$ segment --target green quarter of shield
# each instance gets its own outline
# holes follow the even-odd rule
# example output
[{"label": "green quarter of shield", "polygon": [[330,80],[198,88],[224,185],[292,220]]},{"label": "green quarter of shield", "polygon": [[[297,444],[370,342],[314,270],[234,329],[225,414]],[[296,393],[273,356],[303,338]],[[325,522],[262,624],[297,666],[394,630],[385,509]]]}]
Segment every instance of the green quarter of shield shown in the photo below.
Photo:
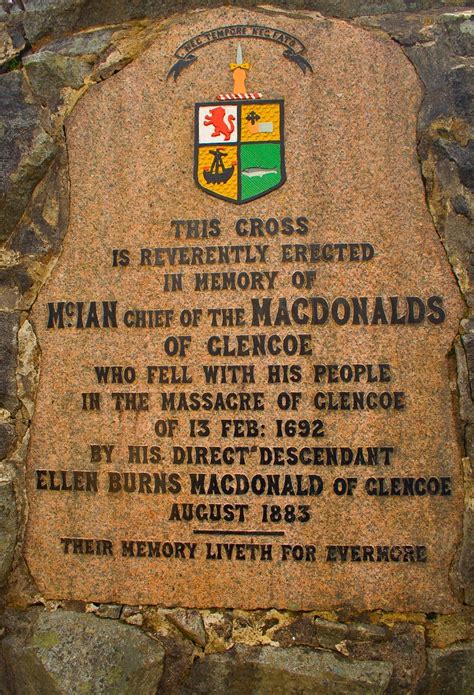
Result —
[{"label": "green quarter of shield", "polygon": [[281,143],[264,142],[240,144],[240,200],[244,202],[261,196],[280,186],[283,182],[283,175]]}]

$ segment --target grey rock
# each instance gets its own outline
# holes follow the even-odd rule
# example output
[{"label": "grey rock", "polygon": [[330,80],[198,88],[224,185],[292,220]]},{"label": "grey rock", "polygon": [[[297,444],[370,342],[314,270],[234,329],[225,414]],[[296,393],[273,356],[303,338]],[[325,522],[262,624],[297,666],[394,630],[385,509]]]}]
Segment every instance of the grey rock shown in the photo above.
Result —
[{"label": "grey rock", "polygon": [[87,5],[87,0],[27,0],[26,12],[23,21],[26,36],[31,43],[44,36],[53,36],[58,37],[70,33],[75,29],[83,8]]},{"label": "grey rock", "polygon": [[7,27],[6,25],[0,25],[0,68],[7,64],[11,65],[11,61],[19,56],[21,52],[25,49],[26,42],[22,33],[19,28],[15,26],[11,27]]},{"label": "grey rock", "polygon": [[16,409],[18,405],[16,387],[17,345],[17,337],[19,322],[19,318],[17,313],[0,312],[0,363],[2,367],[0,371],[0,407],[12,412]]},{"label": "grey rock", "polygon": [[[473,99],[474,84],[468,56],[472,53],[473,35],[466,31],[466,25],[470,27],[472,23],[467,13],[451,13],[429,16],[420,15],[421,20],[419,34],[425,41],[418,41],[411,45],[406,45],[406,52],[416,69],[425,86],[426,92],[419,118],[419,129],[428,127],[430,122],[437,118],[458,116],[468,121],[472,120],[474,110]],[[386,26],[391,36],[397,38],[395,26]]]},{"label": "grey rock", "polygon": [[474,471],[474,425],[471,424],[466,427],[465,434],[465,445],[467,456],[469,456],[471,461],[471,465]]},{"label": "grey rock", "polygon": [[384,626],[374,625],[367,623],[357,623],[351,623],[348,625],[349,631],[349,640],[353,641],[374,642],[381,642],[387,640],[389,632]]},{"label": "grey rock", "polygon": [[314,622],[319,646],[329,649],[334,649],[336,645],[347,639],[349,636],[349,628],[347,625],[315,617]]},{"label": "grey rock", "polygon": [[8,32],[14,49],[21,52],[27,45],[20,23],[15,23],[8,26]]},{"label": "grey rock", "polygon": [[27,11],[23,19],[26,36],[30,42],[34,42],[43,36],[60,37],[82,29],[118,23],[133,19],[163,17],[178,11],[201,5],[219,5],[218,1],[202,3],[186,0],[163,0],[159,2],[155,0],[108,0],[104,2],[100,0],[27,0]]},{"label": "grey rock", "polygon": [[[455,339],[454,346],[455,365],[457,380],[457,386],[459,397],[458,401],[459,405],[459,412],[460,418],[466,422],[474,422],[474,401],[472,400],[469,381],[469,375],[465,350],[462,345],[460,337]],[[454,365],[452,357],[450,362]]]},{"label": "grey rock", "polygon": [[[473,49],[474,35],[472,31],[473,22],[469,11],[456,11],[444,13],[426,11],[435,7],[426,3],[424,8],[416,8],[413,3],[413,11],[408,13],[399,12],[369,16],[363,16],[356,19],[355,23],[363,27],[379,29],[387,33],[401,45],[407,47],[417,44],[431,44],[439,40],[443,45],[443,49],[446,55],[450,54],[464,56],[469,56]],[[419,13],[417,9],[424,9],[424,13]]]},{"label": "grey rock", "polygon": [[[474,605],[474,511],[468,503],[464,511],[463,528],[463,535],[459,553],[458,563],[456,568],[460,584],[464,591],[464,602],[468,605]],[[465,439],[466,452],[468,457],[464,462],[464,471],[465,487],[472,490],[474,482],[474,424],[466,426]]]},{"label": "grey rock", "polygon": [[[222,0],[136,0],[60,0],[25,0],[27,10],[23,18],[27,39],[32,43],[45,36],[60,37],[81,29],[123,22],[128,20],[147,18],[157,19],[196,8],[208,8],[222,6]],[[404,13],[446,7],[446,0],[375,0],[312,0],[310,8],[331,16],[349,18],[364,15],[378,15],[396,12]],[[308,0],[294,0],[290,3],[286,0],[274,0],[268,4],[285,9],[308,9]],[[245,7],[253,7],[262,4],[257,0],[243,0],[239,4]],[[465,3],[461,0],[449,0],[449,8],[462,7]]]},{"label": "grey rock", "polygon": [[474,512],[470,509],[466,509],[464,513],[463,538],[460,550],[458,569],[461,584],[465,593],[465,603],[471,606],[474,602]]},{"label": "grey rock", "polygon": [[96,56],[102,53],[109,46],[111,38],[114,32],[112,29],[100,29],[80,33],[73,36],[64,38],[50,43],[40,49],[40,53],[46,51],[56,53],[65,56],[73,57]]},{"label": "grey rock", "polygon": [[31,193],[46,171],[56,151],[56,146],[52,138],[42,127],[40,107],[36,104],[23,76],[18,70],[0,76],[0,206],[2,217],[2,224],[0,230],[0,241],[6,239],[23,213]]},{"label": "grey rock", "polygon": [[[452,200],[452,205],[455,212],[466,217],[470,220],[472,220],[472,211],[469,203],[463,195],[455,195]],[[474,256],[470,264],[470,265],[474,265]]]},{"label": "grey rock", "polygon": [[274,642],[278,642],[281,647],[303,646],[315,648],[320,646],[318,635],[314,621],[308,617],[299,617],[290,624],[283,627],[275,631],[272,638]]},{"label": "grey rock", "polygon": [[427,669],[416,695],[471,695],[473,691],[474,677],[474,642],[463,642],[444,649],[427,649]]},{"label": "grey rock", "polygon": [[458,169],[458,173],[461,184],[470,190],[474,192],[474,142],[472,142],[463,147],[455,143],[443,143],[441,146],[449,158],[456,163]]},{"label": "grey rock", "polygon": [[122,618],[127,624],[141,627],[143,625],[144,619],[143,614],[139,613],[137,613],[128,617]]},{"label": "grey rock", "polygon": [[471,123],[474,116],[474,71],[472,66],[464,65],[457,65],[451,71],[447,77],[452,93],[455,112],[467,121]]},{"label": "grey rock", "polygon": [[230,610],[213,610],[203,614],[203,619],[206,631],[207,646],[210,651],[224,651],[231,646],[232,642],[233,628],[233,612]]},{"label": "grey rock", "polygon": [[462,215],[455,211],[452,201],[461,197],[467,197],[466,191],[459,180],[460,171],[458,166],[447,150],[452,146],[463,150],[468,136],[467,125],[462,119],[443,119],[437,122],[433,122],[430,127],[421,134],[419,151],[430,208],[439,234],[443,242],[465,300],[468,306],[474,306],[474,284],[468,282],[472,249],[472,223],[468,216]]},{"label": "grey rock", "polygon": [[11,690],[8,688],[6,680],[7,679],[5,665],[0,654],[0,695],[11,695]]},{"label": "grey rock", "polygon": [[90,66],[84,61],[49,51],[42,51],[24,58],[23,63],[33,92],[39,101],[44,105],[48,105],[51,110],[55,111],[62,102],[62,90],[67,87],[77,90],[82,87],[86,76],[90,71]]},{"label": "grey rock", "polygon": [[13,424],[9,422],[0,422],[0,461],[6,458],[15,438],[15,429]]},{"label": "grey rock", "polygon": [[[468,306],[474,306],[474,284],[468,280],[471,271],[472,233],[471,214],[468,203],[468,190],[474,187],[474,166],[473,147],[469,142],[470,124],[474,116],[474,81],[466,52],[471,49],[473,23],[468,12],[463,11],[423,15],[426,24],[419,31],[429,41],[416,43],[405,49],[424,84],[425,95],[418,116],[419,156],[421,163],[430,210]],[[465,402],[461,408],[467,413],[469,407]]]},{"label": "grey rock", "polygon": [[121,70],[133,60],[132,55],[123,55],[121,51],[112,49],[104,54],[103,58],[99,60],[91,73],[91,77],[94,82],[99,82],[107,79]]},{"label": "grey rock", "polygon": [[[45,36],[60,37],[82,29],[124,22],[131,19],[154,18],[166,17],[176,12],[183,11],[201,6],[218,6],[222,4],[221,0],[173,0],[132,0],[109,0],[105,2],[101,0],[27,0],[27,11],[23,19],[25,31],[28,40],[32,43]],[[256,4],[256,1],[248,4]]]},{"label": "grey rock", "polygon": [[119,604],[100,604],[95,614],[96,615],[101,618],[113,619],[118,620],[120,617],[122,606]]},{"label": "grey rock", "polygon": [[453,115],[454,110],[453,106],[454,100],[448,78],[451,67],[455,67],[453,62],[438,41],[434,41],[427,44],[416,44],[405,49],[407,54],[424,84],[425,90],[425,96],[418,119],[418,128],[427,128],[430,122],[438,118]]},{"label": "grey rock", "polygon": [[414,692],[424,671],[426,659],[425,654],[425,639],[423,627],[415,625],[401,623],[393,627],[388,633],[383,641],[348,640],[347,645],[348,654],[351,658],[381,661],[392,664],[393,670],[389,685],[388,692],[392,695],[403,695]]},{"label": "grey rock", "polygon": [[320,646],[327,648],[333,648],[339,642],[343,640],[360,641],[380,641],[386,639],[387,635],[387,630],[381,626],[372,625],[363,623],[352,623],[344,624],[326,620],[319,618],[315,618],[314,622]]},{"label": "grey rock", "polygon": [[8,248],[23,255],[40,256],[59,251],[62,240],[67,229],[69,212],[69,182],[67,172],[67,156],[65,148],[61,148],[57,156],[51,165],[46,175],[36,188],[23,216],[8,243]]},{"label": "grey rock", "polygon": [[203,621],[201,615],[197,610],[185,609],[177,609],[167,615],[167,619],[179,629],[183,634],[201,647],[205,647],[207,640]]},{"label": "grey rock", "polygon": [[319,618],[311,618],[303,616],[297,619],[292,623],[282,628],[274,633],[273,639],[279,642],[281,646],[302,646],[317,647],[339,651],[347,651],[347,642],[360,641],[381,641],[387,638],[387,630],[380,626],[361,623],[340,623]]},{"label": "grey rock", "polygon": [[8,247],[13,250],[25,255],[40,256],[46,254],[47,248],[42,239],[36,235],[34,228],[27,223],[23,223],[15,230],[9,242]]},{"label": "grey rock", "polygon": [[430,18],[423,14],[413,13],[405,14],[399,12],[395,13],[367,16],[363,16],[356,19],[354,23],[365,28],[376,29],[385,32],[400,44],[405,47],[412,46],[419,43],[432,42],[435,38],[434,17],[432,23],[429,22]]},{"label": "grey rock", "polygon": [[17,521],[16,504],[13,484],[12,480],[0,477],[0,585],[4,584],[8,576],[13,557],[17,534]]},{"label": "grey rock", "polygon": [[120,615],[120,619],[131,625],[139,626],[141,627],[143,625],[144,619],[141,607],[137,606],[123,606]]},{"label": "grey rock", "polygon": [[11,14],[11,13],[16,11],[20,11],[20,12],[25,10],[24,0],[2,0],[2,5],[3,9],[7,14]]},{"label": "grey rock", "polygon": [[183,638],[160,635],[159,640],[165,650],[165,664],[163,676],[160,682],[159,691],[159,695],[181,695],[183,684],[189,676],[193,663],[194,645],[188,639]]},{"label": "grey rock", "polygon": [[474,400],[474,333],[468,333],[462,336],[462,340],[466,355],[467,362],[469,374],[469,380],[471,396]]},{"label": "grey rock", "polygon": [[470,56],[474,51],[474,15],[470,12],[448,13],[443,15],[439,18],[439,22],[445,31],[445,40],[446,46],[452,54],[462,56]]},{"label": "grey rock", "polygon": [[247,692],[253,695],[287,695],[292,692],[301,695],[368,695],[385,693],[393,668],[387,663],[371,661],[363,661],[357,662],[322,651],[315,651],[302,647],[283,649],[271,647],[248,647],[240,645],[223,654],[212,654],[196,661],[192,668],[190,676],[180,692],[184,694],[240,695]]},{"label": "grey rock", "polygon": [[[469,261],[467,265],[468,275],[471,286],[474,286],[474,250],[471,250],[469,254]],[[472,217],[470,213],[469,218],[469,220],[472,221]]]},{"label": "grey rock", "polygon": [[9,682],[13,687],[13,695],[118,695],[155,695],[162,675],[164,651],[160,644],[137,629],[117,621],[103,620],[92,615],[64,611],[46,612],[41,609],[33,609],[20,616],[7,615],[7,635],[0,643]]},{"label": "grey rock", "polygon": [[[33,283],[32,279],[24,266],[20,264],[17,264],[8,268],[0,268],[0,286],[17,290],[22,294],[28,291],[31,287]],[[1,338],[0,341],[0,351],[1,349]],[[0,386],[1,384],[1,377],[0,379]]]},{"label": "grey rock", "polygon": [[[472,266],[473,256],[472,239],[472,222],[468,217],[460,215],[448,210],[446,217],[440,231],[442,231],[444,236],[446,249],[451,259],[455,261],[453,264],[456,270],[456,263],[461,265],[464,278],[460,277],[459,282],[465,300],[468,306],[474,306],[474,269]],[[449,190],[445,189],[442,194],[449,198]],[[470,283],[466,282],[470,277]]]}]

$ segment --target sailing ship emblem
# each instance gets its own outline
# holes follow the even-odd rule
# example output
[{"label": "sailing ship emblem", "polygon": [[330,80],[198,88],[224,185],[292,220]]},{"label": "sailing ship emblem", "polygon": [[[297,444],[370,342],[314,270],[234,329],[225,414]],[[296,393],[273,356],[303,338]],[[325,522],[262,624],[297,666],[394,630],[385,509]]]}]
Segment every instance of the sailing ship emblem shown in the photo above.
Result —
[{"label": "sailing ship emblem", "polygon": [[195,153],[194,176],[196,184],[208,194],[238,204],[245,203],[260,197],[280,187],[286,180],[284,156],[284,104],[282,99],[264,100],[260,92],[247,92],[245,86],[247,73],[251,66],[243,61],[241,46],[238,45],[236,62],[230,65],[234,80],[234,92],[219,95],[216,102],[196,103],[195,108]]}]

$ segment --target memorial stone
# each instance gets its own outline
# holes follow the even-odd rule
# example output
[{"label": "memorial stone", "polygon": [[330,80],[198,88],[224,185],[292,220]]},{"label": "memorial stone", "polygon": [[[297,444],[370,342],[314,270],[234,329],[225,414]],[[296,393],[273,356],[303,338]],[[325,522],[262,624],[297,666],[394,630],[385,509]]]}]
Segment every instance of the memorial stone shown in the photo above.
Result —
[{"label": "memorial stone", "polygon": [[31,312],[41,352],[41,373],[28,457],[28,521],[25,558],[44,597],[98,602],[193,607],[276,608],[296,610],[351,608],[448,612],[458,605],[448,577],[462,529],[463,492],[454,402],[456,387],[449,377],[449,355],[464,307],[444,250],[428,212],[416,152],[416,120],[423,92],[414,69],[397,44],[348,23],[309,14],[303,18],[226,9],[196,13],[165,28],[144,54],[111,78],[90,88],[65,123],[71,191],[69,227],[61,255]]}]

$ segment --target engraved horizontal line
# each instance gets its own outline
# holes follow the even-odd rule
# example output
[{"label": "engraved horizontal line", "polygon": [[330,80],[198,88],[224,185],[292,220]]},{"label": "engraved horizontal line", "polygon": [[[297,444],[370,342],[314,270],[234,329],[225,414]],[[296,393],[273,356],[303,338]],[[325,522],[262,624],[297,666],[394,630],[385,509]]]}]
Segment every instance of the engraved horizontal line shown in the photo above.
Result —
[{"label": "engraved horizontal line", "polygon": [[226,530],[210,530],[196,529],[198,530],[193,530],[193,534],[200,535],[228,535],[251,536],[257,535],[264,536],[284,536],[286,532],[282,531],[254,531],[236,530],[232,531]]}]

